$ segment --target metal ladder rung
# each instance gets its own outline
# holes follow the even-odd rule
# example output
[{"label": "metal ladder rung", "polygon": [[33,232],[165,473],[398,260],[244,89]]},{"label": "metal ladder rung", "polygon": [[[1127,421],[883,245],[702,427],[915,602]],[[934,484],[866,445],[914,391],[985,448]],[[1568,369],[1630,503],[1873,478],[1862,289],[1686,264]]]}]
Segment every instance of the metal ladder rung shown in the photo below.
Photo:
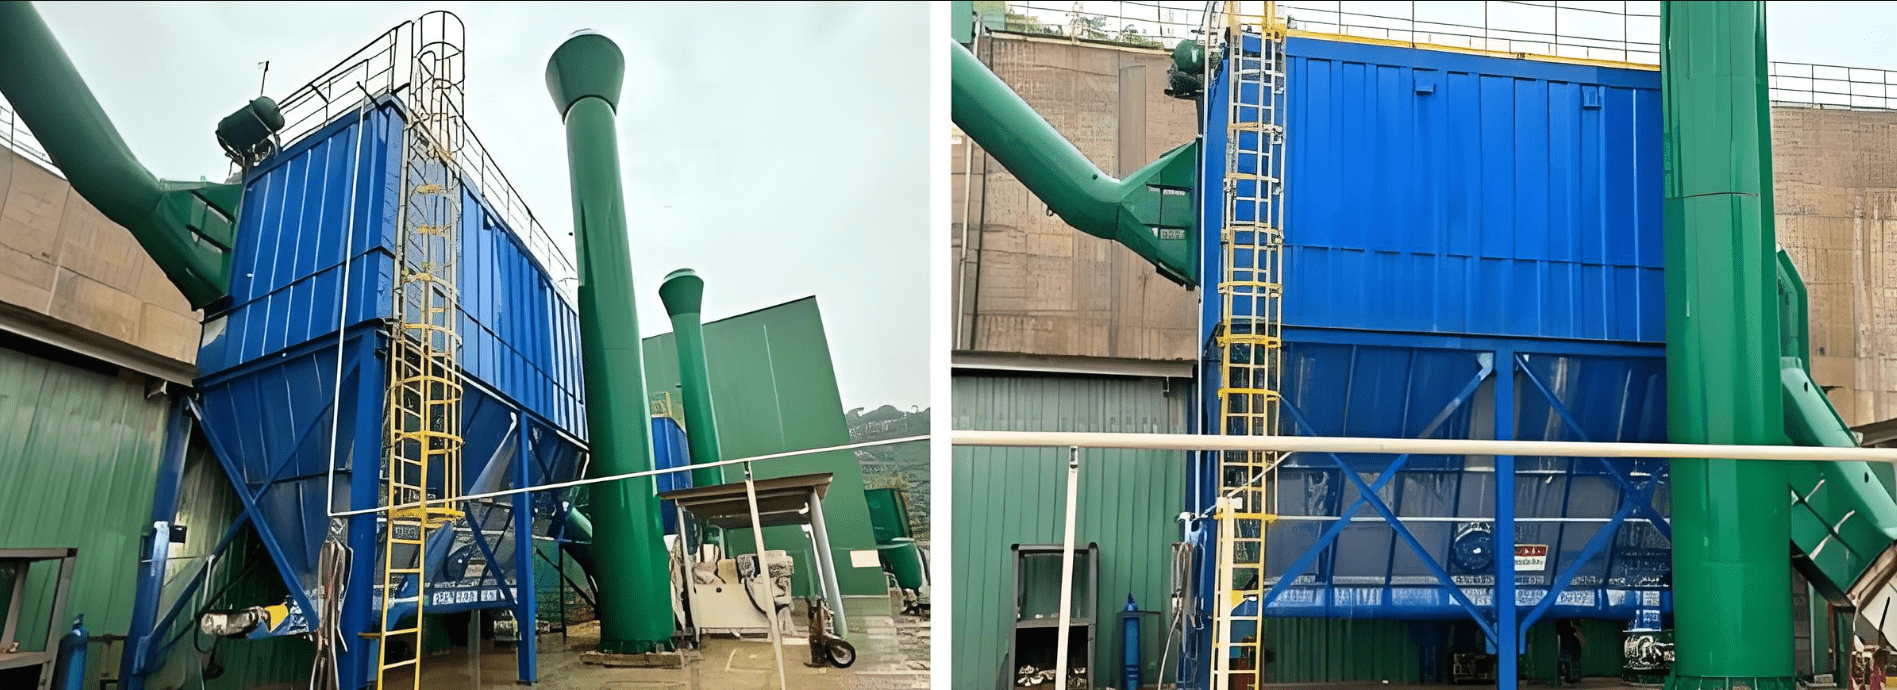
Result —
[{"label": "metal ladder rung", "polygon": [[[1215,344],[1220,348],[1220,384],[1241,381],[1243,386],[1219,388],[1219,433],[1231,435],[1267,435],[1277,433],[1278,377],[1282,307],[1282,230],[1274,225],[1283,217],[1285,112],[1281,98],[1285,81],[1281,24],[1270,7],[1260,15],[1229,12],[1229,25],[1240,36],[1227,44],[1226,141],[1221,233],[1223,272],[1218,290],[1221,301],[1221,327]],[[1217,587],[1213,619],[1211,686],[1220,690],[1239,685],[1241,677],[1256,685],[1262,678],[1258,663],[1247,669],[1229,668],[1233,656],[1256,657],[1263,644],[1261,632],[1253,632],[1249,641],[1234,624],[1262,622],[1262,607],[1249,616],[1232,610],[1240,601],[1262,601],[1262,593],[1234,581],[1241,574],[1263,579],[1268,527],[1275,519],[1271,503],[1270,473],[1278,466],[1279,453],[1227,452],[1218,454],[1219,472]],[[1255,50],[1246,46],[1247,39],[1259,41]]]}]

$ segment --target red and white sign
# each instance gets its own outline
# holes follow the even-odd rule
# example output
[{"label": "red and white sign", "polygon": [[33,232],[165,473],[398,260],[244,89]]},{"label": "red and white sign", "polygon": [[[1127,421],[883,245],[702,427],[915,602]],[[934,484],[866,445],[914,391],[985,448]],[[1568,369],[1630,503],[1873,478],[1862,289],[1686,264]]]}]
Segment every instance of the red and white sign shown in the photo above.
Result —
[{"label": "red and white sign", "polygon": [[1547,557],[1549,549],[1548,545],[1522,544],[1515,547],[1515,568],[1516,572],[1527,571],[1537,571],[1547,569]]}]

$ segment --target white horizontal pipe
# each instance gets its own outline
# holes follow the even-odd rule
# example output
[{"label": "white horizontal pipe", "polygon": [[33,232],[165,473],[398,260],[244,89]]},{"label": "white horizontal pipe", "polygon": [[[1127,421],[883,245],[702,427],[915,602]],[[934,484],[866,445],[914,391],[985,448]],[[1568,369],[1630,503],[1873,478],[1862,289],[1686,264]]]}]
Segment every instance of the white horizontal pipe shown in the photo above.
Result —
[{"label": "white horizontal pipe", "polygon": [[1737,445],[1453,439],[1418,439],[1294,436],[1239,436],[1143,433],[1029,432],[958,430],[952,432],[953,446],[1035,447],[1078,447],[1100,449],[1256,451],[1437,455],[1494,455],[1643,458],[1727,459],[1842,462],[1847,461],[1897,463],[1897,449]]},{"label": "white horizontal pipe", "polygon": [[[1399,516],[1399,521],[1405,523],[1492,523],[1496,519],[1492,517],[1416,516]],[[1558,517],[1516,517],[1514,522],[1551,523],[1595,523],[1604,524],[1612,521],[1612,518]],[[1271,520],[1278,521],[1333,522],[1341,519],[1335,516],[1299,515],[1276,515]],[[1384,518],[1374,515],[1359,515],[1352,518],[1352,523],[1382,523],[1387,522]],[[1634,517],[1623,518],[1625,522],[1650,522],[1648,518]]]}]

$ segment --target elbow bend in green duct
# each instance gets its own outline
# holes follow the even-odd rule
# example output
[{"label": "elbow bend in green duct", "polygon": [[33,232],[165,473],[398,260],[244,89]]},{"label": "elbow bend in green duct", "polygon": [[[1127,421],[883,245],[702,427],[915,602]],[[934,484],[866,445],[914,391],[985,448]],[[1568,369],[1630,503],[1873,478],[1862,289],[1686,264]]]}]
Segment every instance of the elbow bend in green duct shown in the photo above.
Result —
[{"label": "elbow bend in green duct", "polygon": [[236,184],[172,182],[158,180],[136,159],[40,16],[29,2],[0,2],[0,90],[77,192],[109,219],[127,229],[195,308],[201,308],[228,295],[235,218],[242,191]]},{"label": "elbow bend in green duct", "polygon": [[1197,224],[1193,206],[1199,142],[1183,144],[1120,180],[1099,169],[962,45],[949,41],[952,60],[951,110],[954,123],[1069,225],[1089,235],[1118,242],[1152,263],[1163,277],[1189,287],[1197,286]]}]

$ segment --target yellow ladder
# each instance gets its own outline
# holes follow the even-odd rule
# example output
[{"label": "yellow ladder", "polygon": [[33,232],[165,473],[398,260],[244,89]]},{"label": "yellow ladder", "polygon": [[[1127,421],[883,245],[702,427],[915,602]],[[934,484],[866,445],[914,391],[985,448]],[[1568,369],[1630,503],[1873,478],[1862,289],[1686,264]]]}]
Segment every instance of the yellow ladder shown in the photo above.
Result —
[{"label": "yellow ladder", "polygon": [[[421,89],[412,105],[404,135],[400,228],[396,245],[396,280],[388,362],[390,374],[385,411],[385,496],[387,511],[383,556],[377,688],[422,687],[419,665],[426,594],[426,548],[430,534],[461,518],[462,384],[459,375],[458,293],[456,286],[461,194],[460,174],[454,163],[459,117],[443,96]],[[410,644],[410,657],[391,662],[390,645],[398,640]],[[404,623],[398,607],[413,603],[413,618]],[[390,672],[411,666],[406,676]]]},{"label": "yellow ladder", "polygon": [[[1243,3],[1263,11],[1245,15],[1237,3],[1226,3],[1224,31],[1230,86],[1224,106],[1227,122],[1223,196],[1221,318],[1215,341],[1220,353],[1220,435],[1278,435],[1282,354],[1281,328],[1284,154],[1283,99],[1285,80],[1283,49],[1284,26],[1276,17],[1274,3]],[[1257,687],[1262,680],[1261,658],[1266,531],[1276,517],[1275,470],[1283,455],[1275,452],[1221,451],[1218,476],[1219,497],[1215,509],[1218,531],[1211,688]],[[1256,37],[1259,49],[1246,48],[1246,37]]]}]

